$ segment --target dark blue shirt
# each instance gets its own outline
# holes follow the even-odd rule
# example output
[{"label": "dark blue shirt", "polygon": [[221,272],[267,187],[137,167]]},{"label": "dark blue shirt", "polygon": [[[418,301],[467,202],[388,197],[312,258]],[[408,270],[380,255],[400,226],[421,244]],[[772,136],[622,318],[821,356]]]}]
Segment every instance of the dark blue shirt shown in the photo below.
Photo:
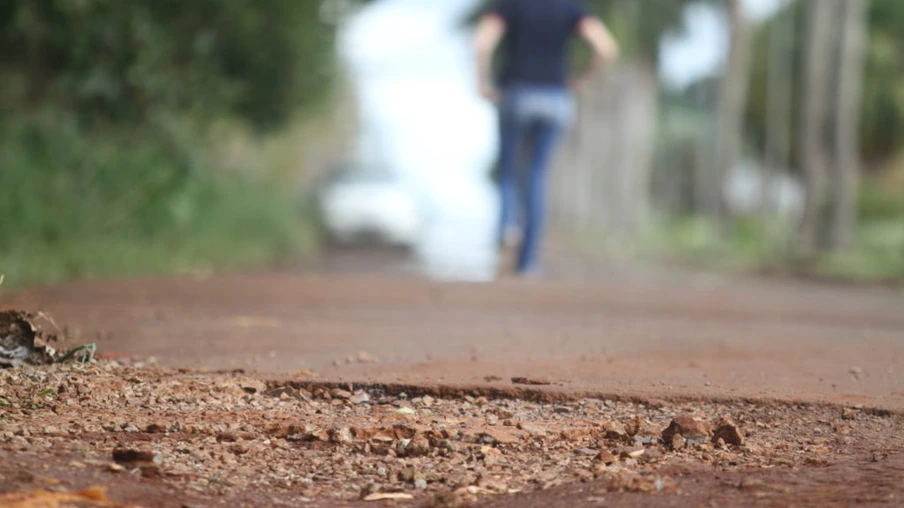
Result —
[{"label": "dark blue shirt", "polygon": [[588,13],[576,0],[497,0],[490,10],[504,20],[507,28],[506,35],[501,48],[502,56],[502,68],[499,78],[499,85],[504,87],[513,84],[564,86],[567,82],[569,42],[576,31],[578,24]]}]

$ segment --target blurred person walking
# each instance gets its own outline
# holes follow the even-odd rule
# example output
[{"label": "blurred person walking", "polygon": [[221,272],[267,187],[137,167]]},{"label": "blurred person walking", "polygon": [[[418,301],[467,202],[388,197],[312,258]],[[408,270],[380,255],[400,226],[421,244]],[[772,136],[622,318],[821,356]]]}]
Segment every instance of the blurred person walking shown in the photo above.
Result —
[{"label": "blurred person walking", "polygon": [[[617,43],[600,19],[589,14],[577,0],[495,0],[479,19],[474,37],[480,93],[498,106],[499,128],[498,181],[501,205],[498,228],[499,249],[514,246],[520,238],[515,269],[522,276],[538,275],[540,268],[540,253],[545,211],[545,187],[547,167],[562,132],[569,125],[574,113],[573,94],[581,91],[603,65],[616,59],[619,51]],[[575,76],[569,76],[569,44],[574,37],[582,39],[590,49],[592,56],[586,68]],[[492,77],[493,58],[498,47],[501,51],[502,64],[499,76]]]}]

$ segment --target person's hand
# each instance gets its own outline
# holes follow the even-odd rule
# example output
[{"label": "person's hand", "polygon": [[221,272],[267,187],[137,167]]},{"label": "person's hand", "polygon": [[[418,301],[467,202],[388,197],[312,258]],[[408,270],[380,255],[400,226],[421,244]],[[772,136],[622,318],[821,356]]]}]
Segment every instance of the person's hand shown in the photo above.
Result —
[{"label": "person's hand", "polygon": [[499,102],[500,98],[500,93],[493,85],[485,84],[480,87],[480,95],[489,101],[495,104]]}]

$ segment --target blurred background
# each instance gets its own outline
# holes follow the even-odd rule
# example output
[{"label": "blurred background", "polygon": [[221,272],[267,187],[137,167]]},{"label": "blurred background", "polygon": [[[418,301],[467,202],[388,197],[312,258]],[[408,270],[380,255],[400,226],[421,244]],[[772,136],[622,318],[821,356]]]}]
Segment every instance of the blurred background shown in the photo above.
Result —
[{"label": "blurred background", "polygon": [[[471,0],[3,0],[0,5],[0,265],[7,288],[85,278],[280,266],[417,272],[444,279],[489,280],[497,267],[491,240],[497,206],[492,177],[496,139],[494,110],[477,96],[468,33],[483,1]],[[580,97],[578,119],[561,146],[552,175],[548,248],[551,274],[574,272],[577,261],[592,266],[645,262],[898,283],[904,278],[904,38],[904,3],[899,0],[585,0],[613,30],[625,55]]]}]

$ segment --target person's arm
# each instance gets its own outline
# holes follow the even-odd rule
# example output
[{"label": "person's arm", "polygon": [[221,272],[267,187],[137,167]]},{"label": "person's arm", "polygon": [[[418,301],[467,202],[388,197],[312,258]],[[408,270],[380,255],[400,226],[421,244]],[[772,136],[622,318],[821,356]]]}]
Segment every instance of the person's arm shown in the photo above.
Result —
[{"label": "person's arm", "polygon": [[506,25],[503,17],[493,11],[484,15],[479,19],[474,36],[474,44],[478,84],[481,95],[494,102],[498,99],[498,94],[492,82],[492,68],[493,56],[506,31]]},{"label": "person's arm", "polygon": [[587,44],[591,51],[591,58],[587,67],[574,81],[573,86],[579,90],[598,73],[603,66],[616,60],[619,55],[619,47],[613,36],[600,19],[593,16],[585,16],[578,22],[577,31],[582,40]]}]

